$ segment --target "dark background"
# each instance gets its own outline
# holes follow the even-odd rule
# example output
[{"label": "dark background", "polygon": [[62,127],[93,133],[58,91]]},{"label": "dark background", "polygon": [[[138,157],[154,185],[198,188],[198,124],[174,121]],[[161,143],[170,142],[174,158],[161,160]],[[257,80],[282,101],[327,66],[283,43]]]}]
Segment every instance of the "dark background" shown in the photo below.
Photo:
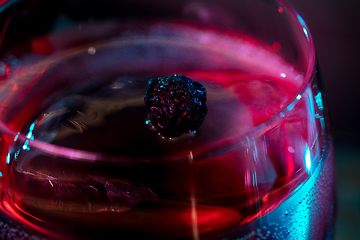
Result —
[{"label": "dark background", "polygon": [[339,132],[360,135],[360,96],[359,92],[360,86],[360,71],[359,67],[360,63],[360,5],[359,1],[351,0],[284,0],[295,8],[304,19],[310,29],[314,40],[325,87],[327,101],[330,112],[331,122],[333,131],[337,133]]},{"label": "dark background", "polygon": [[360,239],[360,93],[360,13],[360,1],[350,0],[283,0],[295,8],[299,14],[303,17],[309,28],[314,40],[316,48],[324,85],[326,97],[335,144],[335,152],[337,168],[338,202],[338,213],[336,229],[336,240],[345,240]]}]

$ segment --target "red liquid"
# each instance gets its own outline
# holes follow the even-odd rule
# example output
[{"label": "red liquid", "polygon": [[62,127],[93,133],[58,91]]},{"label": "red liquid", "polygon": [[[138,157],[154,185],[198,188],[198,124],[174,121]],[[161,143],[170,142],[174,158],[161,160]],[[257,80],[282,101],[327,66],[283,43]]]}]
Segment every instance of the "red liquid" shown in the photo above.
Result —
[{"label": "red liquid", "polygon": [[[284,201],[304,186],[308,187],[318,181],[323,162],[329,162],[331,157],[322,112],[321,97],[315,84],[302,95],[298,95],[298,102],[278,125],[269,125],[265,132],[247,139],[240,136],[270,119],[289,105],[302,83],[303,76],[271,50],[246,36],[181,24],[161,24],[153,23],[142,29],[129,31],[129,26],[110,24],[95,28],[104,30],[104,38],[101,42],[95,41],[93,31],[86,31],[83,35],[74,30],[59,38],[52,36],[34,41],[35,52],[46,43],[49,49],[65,49],[74,42],[82,44],[62,54],[38,60],[32,55],[23,58],[36,62],[16,69],[12,76],[21,79],[32,79],[24,87],[14,88],[6,100],[18,99],[4,120],[14,131],[20,131],[29,138],[68,148],[74,148],[78,156],[46,145],[41,153],[25,139],[4,135],[2,169],[3,211],[18,222],[52,238],[76,239],[99,238],[118,234],[127,239],[221,239],[229,233],[233,237],[254,229],[247,225],[269,213],[270,218],[277,219],[271,212],[280,208]],[[147,113],[143,100],[147,79],[174,74],[182,74],[202,83],[207,90],[208,115],[196,133],[189,133],[174,139],[164,139],[146,123]],[[77,150],[92,152],[89,156]]]}]

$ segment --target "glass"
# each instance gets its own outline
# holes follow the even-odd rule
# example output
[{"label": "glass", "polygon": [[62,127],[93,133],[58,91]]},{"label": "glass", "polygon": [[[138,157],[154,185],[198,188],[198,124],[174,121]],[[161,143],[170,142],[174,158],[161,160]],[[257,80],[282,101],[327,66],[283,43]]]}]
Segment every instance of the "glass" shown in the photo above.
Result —
[{"label": "glass", "polygon": [[[0,172],[2,233],[8,239],[40,237],[50,239],[101,239],[116,236],[127,239],[332,239],[334,235],[335,201],[335,177],[333,149],[312,38],[302,18],[282,1],[258,0],[186,1],[101,0],[29,1],[1,1],[0,10],[1,33],[0,56],[0,129],[1,133]],[[160,126],[155,124],[143,100],[150,79],[180,74],[202,84],[206,89],[207,112],[201,125],[178,136],[164,136]],[[159,92],[167,96],[174,94],[158,88]],[[168,121],[180,121],[181,117],[176,115]]]}]

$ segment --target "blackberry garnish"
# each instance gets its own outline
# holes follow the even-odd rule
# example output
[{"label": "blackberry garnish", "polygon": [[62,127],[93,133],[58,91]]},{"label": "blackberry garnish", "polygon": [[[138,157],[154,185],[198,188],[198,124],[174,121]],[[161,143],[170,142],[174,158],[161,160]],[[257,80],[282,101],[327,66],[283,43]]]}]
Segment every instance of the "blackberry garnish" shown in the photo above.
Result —
[{"label": "blackberry garnish", "polygon": [[144,99],[148,112],[148,116],[153,126],[159,130],[162,136],[170,138],[178,136],[184,133],[195,131],[202,123],[207,112],[206,101],[206,90],[203,85],[184,76],[175,74],[175,75],[148,80],[149,82]]}]

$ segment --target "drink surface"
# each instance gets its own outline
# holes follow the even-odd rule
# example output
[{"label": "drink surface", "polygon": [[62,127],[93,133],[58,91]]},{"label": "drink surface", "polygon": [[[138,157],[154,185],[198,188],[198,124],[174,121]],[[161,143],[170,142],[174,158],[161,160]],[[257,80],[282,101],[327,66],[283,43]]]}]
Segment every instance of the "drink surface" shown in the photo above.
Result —
[{"label": "drink surface", "polygon": [[[275,51],[248,36],[223,30],[184,23],[154,23],[146,25],[136,23],[128,24],[109,23],[69,30],[32,41],[33,53],[25,55],[17,61],[23,64],[11,68],[10,83],[3,87],[2,102],[9,102],[9,108],[2,109],[2,120],[13,130],[20,133],[15,136],[4,135],[2,170],[3,212],[33,230],[44,233],[49,238],[79,239],[94,238],[119,234],[126,238],[181,239],[220,239],[228,233],[230,238],[243,237],[264,216],[280,216],[279,211],[300,194],[301,189],[316,183],[320,178],[322,166],[327,163],[330,169],[326,179],[332,179],[332,158],[322,115],[321,94],[314,88],[296,96],[303,83],[303,75],[279,56]],[[196,131],[171,139],[161,137],[148,121],[144,98],[148,80],[174,74],[182,74],[204,85],[207,90],[207,102],[208,112],[203,123]],[[255,127],[263,126],[285,109],[292,111],[277,125],[270,125],[259,135],[251,132]],[[311,194],[318,196],[321,186]]]}]

